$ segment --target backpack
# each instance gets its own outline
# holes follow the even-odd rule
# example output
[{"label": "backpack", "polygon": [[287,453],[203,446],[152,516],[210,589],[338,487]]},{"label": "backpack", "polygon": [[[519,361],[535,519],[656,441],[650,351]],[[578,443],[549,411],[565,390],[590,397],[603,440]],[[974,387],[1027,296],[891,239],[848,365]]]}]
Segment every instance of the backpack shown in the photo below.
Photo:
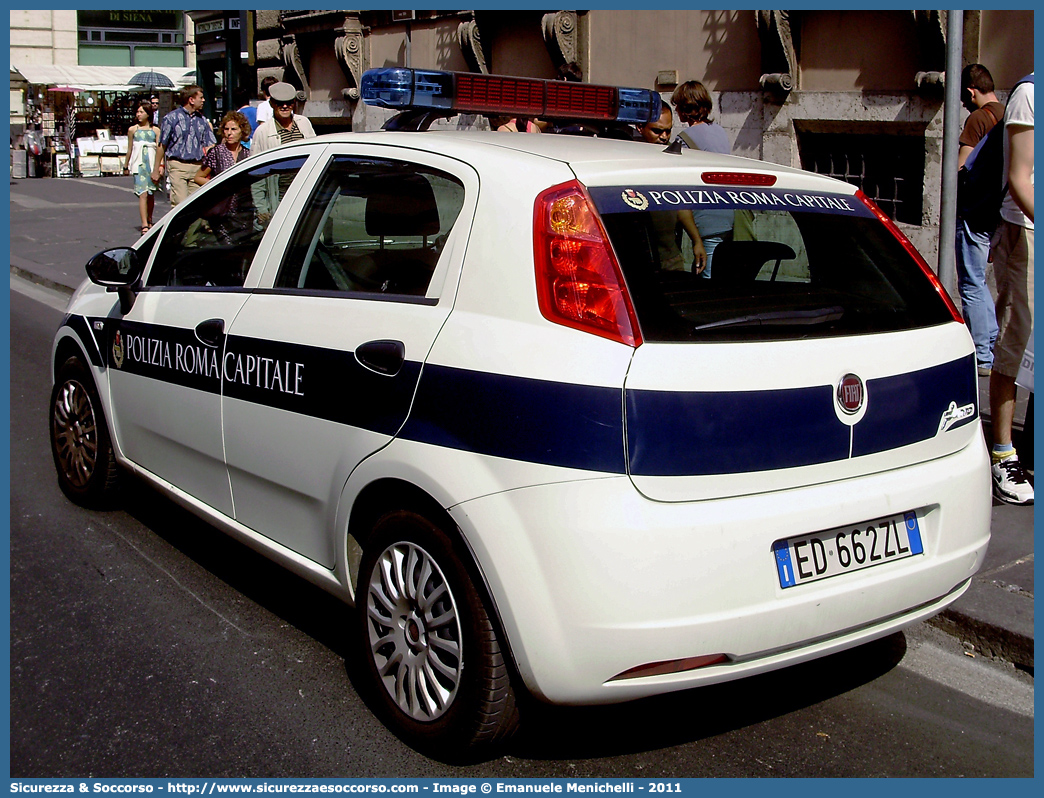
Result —
[{"label": "backpack", "polygon": [[[958,174],[956,207],[958,216],[968,224],[969,229],[979,232],[993,232],[1000,220],[1000,209],[1007,190],[1007,181],[1004,172],[1004,119],[998,121],[978,143],[969,155]],[[1025,83],[1034,84],[1034,76],[1030,75],[1018,82],[1012,90]]]}]

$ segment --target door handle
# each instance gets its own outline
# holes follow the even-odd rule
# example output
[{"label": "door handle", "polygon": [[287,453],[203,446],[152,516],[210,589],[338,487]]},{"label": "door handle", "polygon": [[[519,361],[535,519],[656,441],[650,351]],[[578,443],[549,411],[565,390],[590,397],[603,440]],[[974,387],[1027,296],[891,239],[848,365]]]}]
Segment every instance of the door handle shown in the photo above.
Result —
[{"label": "door handle", "polygon": [[221,344],[224,334],[224,323],[223,319],[215,318],[202,321],[194,329],[197,339],[206,346],[216,347]]},{"label": "door handle", "polygon": [[362,366],[381,375],[394,376],[399,372],[405,360],[405,347],[402,342],[394,340],[376,340],[359,345],[355,351],[355,358]]}]

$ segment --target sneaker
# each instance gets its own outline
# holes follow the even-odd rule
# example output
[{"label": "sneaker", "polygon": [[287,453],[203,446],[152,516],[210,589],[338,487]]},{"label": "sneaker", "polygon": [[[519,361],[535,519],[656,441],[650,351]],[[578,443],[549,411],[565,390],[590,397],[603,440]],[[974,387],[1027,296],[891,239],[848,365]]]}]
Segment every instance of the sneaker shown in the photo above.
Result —
[{"label": "sneaker", "polygon": [[1007,503],[1021,505],[1032,504],[1034,500],[1034,491],[1032,486],[1029,482],[1016,454],[994,463],[991,466],[994,495],[1001,500]]},{"label": "sneaker", "polygon": [[992,372],[991,366],[985,366],[981,364],[977,366],[978,377],[990,377]]}]

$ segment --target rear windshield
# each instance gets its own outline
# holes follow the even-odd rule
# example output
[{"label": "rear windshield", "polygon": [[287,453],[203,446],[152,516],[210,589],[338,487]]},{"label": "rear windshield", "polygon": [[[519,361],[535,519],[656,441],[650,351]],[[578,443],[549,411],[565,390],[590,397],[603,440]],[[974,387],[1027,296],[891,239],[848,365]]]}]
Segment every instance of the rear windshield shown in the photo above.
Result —
[{"label": "rear windshield", "polygon": [[[671,342],[710,340],[771,340],[850,335],[904,330],[952,322],[950,311],[911,255],[862,202],[852,196],[777,189],[740,190],[688,187],[589,188],[621,264],[645,340]],[[689,212],[710,254],[710,278],[692,272],[693,248],[682,222]]]}]

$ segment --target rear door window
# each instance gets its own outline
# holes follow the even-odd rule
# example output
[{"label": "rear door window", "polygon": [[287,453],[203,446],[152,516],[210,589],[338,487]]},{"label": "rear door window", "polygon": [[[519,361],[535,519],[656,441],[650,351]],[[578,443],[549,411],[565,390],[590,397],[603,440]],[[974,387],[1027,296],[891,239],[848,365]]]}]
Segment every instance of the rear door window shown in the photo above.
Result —
[{"label": "rear door window", "polygon": [[[782,340],[897,331],[952,322],[950,311],[911,254],[856,196],[781,189],[736,190],[728,188],[662,186],[658,187],[596,187],[590,189],[624,273],[645,340],[669,342],[716,340]],[[691,246],[676,217],[683,211],[731,216],[731,229],[713,251],[712,278],[706,279],[691,272]]]},{"label": "rear door window", "polygon": [[387,159],[336,157],[320,181],[295,232],[275,284],[277,288],[356,294],[388,294],[425,297],[438,260],[465,200],[462,181],[446,173],[421,165]]}]

